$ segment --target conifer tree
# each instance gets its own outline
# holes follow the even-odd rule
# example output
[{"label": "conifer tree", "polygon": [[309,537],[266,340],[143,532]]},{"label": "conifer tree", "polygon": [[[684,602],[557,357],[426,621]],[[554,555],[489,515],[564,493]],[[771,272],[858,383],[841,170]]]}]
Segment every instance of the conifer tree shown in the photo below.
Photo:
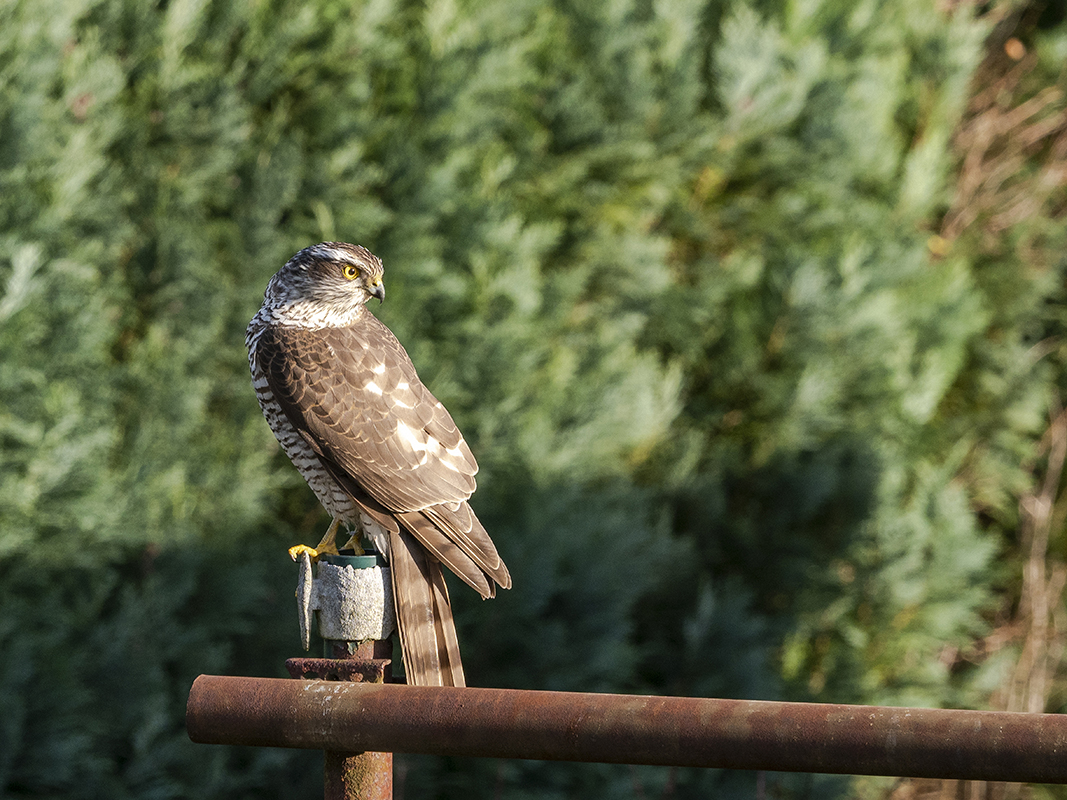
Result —
[{"label": "conifer tree", "polygon": [[[479,685],[931,705],[983,705],[1004,672],[1006,658],[970,656],[1015,588],[1003,565],[1016,556],[1017,501],[1035,482],[1030,470],[1063,369],[1056,343],[1062,326],[1062,208],[1051,195],[991,240],[994,202],[966,225],[959,132],[996,32],[989,17],[902,0],[870,5],[824,0],[809,3],[385,2],[356,4],[278,0],[253,4],[70,0],[0,7],[0,653],[0,795],[81,797],[313,797],[321,793],[319,754],[192,746],[181,723],[188,686],[197,673],[281,675],[283,658],[297,654],[286,546],[316,540],[327,520],[263,423],[250,388],[241,338],[269,277],[293,252],[316,240],[362,242],[384,259],[390,300],[378,311],[407,347],[424,380],[454,413],[483,466],[474,503],[512,570],[516,587],[488,604],[454,592],[469,677]],[[704,771],[398,757],[398,783],[409,796],[753,796],[754,776]],[[1042,17],[1026,97],[1059,80],[1067,20]],[[808,776],[777,776],[766,789],[791,798],[880,792],[879,785]],[[1013,181],[1026,179],[1041,155],[1029,152]]]}]

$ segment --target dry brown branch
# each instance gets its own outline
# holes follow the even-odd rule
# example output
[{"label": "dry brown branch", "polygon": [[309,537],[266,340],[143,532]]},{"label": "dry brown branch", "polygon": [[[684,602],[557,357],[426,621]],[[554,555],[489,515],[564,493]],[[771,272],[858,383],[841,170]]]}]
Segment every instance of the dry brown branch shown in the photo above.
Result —
[{"label": "dry brown branch", "polygon": [[1042,443],[1047,455],[1047,466],[1043,482],[1038,492],[1020,499],[1022,545],[1028,557],[1024,565],[1019,614],[1026,622],[1026,637],[1003,704],[1004,710],[1036,712],[1044,711],[1048,701],[1051,682],[1062,656],[1064,645],[1064,631],[1056,628],[1054,612],[1061,603],[1067,568],[1060,562],[1049,562],[1048,546],[1055,504],[1059,496],[1062,473],[1067,455],[1067,413],[1061,410],[1052,421]]},{"label": "dry brown branch", "polygon": [[993,237],[1042,212],[1056,190],[1067,186],[1067,104],[1062,90],[1054,86],[1047,87],[1013,105],[1005,100],[1022,96],[1024,83],[1037,65],[1035,56],[1028,54],[998,74],[992,65],[984,69],[985,86],[976,92],[969,105],[967,115],[954,138],[954,146],[961,155],[961,167],[952,204],[942,221],[940,237],[951,242],[978,223],[983,238]]}]

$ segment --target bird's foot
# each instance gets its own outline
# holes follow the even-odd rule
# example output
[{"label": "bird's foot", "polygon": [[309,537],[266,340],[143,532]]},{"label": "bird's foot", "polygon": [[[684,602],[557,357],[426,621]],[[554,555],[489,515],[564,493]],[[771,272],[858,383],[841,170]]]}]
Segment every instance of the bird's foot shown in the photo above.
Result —
[{"label": "bird's foot", "polygon": [[303,544],[294,546],[288,550],[289,554],[294,561],[298,560],[302,553],[307,552],[314,563],[321,555],[337,555],[338,553],[335,541],[336,533],[339,523],[338,519],[335,518],[317,546],[313,548]]},{"label": "bird's foot", "polygon": [[288,552],[293,561],[297,561],[304,552],[308,553],[312,562],[317,561],[322,551],[316,549],[306,545],[301,544],[289,548]]},{"label": "bird's foot", "polygon": [[[335,518],[332,523],[318,544],[313,548],[303,544],[292,547],[288,551],[291,558],[295,561],[299,559],[302,553],[307,552],[313,562],[323,555],[339,555],[336,540],[336,536],[340,520]],[[353,534],[349,542],[345,545],[345,549],[355,549],[358,555],[363,553],[358,541],[358,534]]]}]

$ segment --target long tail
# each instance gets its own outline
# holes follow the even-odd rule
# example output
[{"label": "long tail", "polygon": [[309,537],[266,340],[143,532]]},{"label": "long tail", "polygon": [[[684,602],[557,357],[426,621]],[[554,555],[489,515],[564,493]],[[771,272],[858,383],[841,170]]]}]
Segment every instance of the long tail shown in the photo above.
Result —
[{"label": "long tail", "polygon": [[390,564],[397,621],[408,684],[414,685],[451,686],[466,686],[455,626],[446,585],[439,562],[407,531],[390,532]]}]

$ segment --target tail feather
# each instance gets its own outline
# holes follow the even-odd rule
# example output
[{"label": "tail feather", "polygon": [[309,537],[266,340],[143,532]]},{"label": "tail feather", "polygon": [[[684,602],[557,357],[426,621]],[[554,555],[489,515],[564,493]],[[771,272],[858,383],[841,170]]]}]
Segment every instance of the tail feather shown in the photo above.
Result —
[{"label": "tail feather", "polygon": [[427,559],[433,590],[434,604],[434,615],[438,643],[443,646],[442,673],[445,677],[443,681],[444,685],[465,686],[465,677],[461,660],[458,638],[447,589],[441,564],[431,559]]},{"label": "tail feather", "polygon": [[408,682],[413,685],[449,686],[464,686],[465,682],[456,632],[447,590],[440,564],[406,530],[390,534],[390,562],[397,621]]}]

